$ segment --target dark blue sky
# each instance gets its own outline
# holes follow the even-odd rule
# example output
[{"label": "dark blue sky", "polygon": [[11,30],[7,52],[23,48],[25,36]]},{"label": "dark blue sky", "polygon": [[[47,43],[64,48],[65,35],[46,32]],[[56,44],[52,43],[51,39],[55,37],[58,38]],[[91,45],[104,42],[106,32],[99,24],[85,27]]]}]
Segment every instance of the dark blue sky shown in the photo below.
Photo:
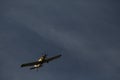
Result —
[{"label": "dark blue sky", "polygon": [[[1,62],[0,71],[0,80],[120,80],[120,4],[120,0],[0,0],[0,64]],[[43,53],[47,53],[49,57],[50,56],[56,55],[61,53],[63,56],[59,59],[48,64],[46,64],[41,69],[40,67],[39,72],[31,71],[27,68],[19,68],[22,63],[34,61],[38,59]]]}]

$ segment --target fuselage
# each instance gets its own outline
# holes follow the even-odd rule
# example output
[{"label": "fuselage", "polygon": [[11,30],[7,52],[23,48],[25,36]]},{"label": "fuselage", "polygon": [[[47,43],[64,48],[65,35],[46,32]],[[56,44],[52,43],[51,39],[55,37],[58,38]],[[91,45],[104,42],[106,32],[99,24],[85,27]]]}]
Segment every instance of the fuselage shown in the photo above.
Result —
[{"label": "fuselage", "polygon": [[[42,63],[45,59],[46,57],[46,55],[43,56],[38,59],[38,61]],[[38,68],[42,66],[42,64],[38,64],[33,66],[35,67],[33,68]]]}]

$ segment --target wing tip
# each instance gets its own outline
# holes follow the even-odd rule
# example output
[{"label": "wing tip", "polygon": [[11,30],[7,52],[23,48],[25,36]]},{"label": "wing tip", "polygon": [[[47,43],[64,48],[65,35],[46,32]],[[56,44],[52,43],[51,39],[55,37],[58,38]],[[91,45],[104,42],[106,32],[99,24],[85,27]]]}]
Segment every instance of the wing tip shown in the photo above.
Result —
[{"label": "wing tip", "polygon": [[22,67],[23,67],[23,65],[19,66]]},{"label": "wing tip", "polygon": [[19,67],[24,67],[24,64],[23,64]]},{"label": "wing tip", "polygon": [[57,55],[60,57],[63,55],[61,54]]}]

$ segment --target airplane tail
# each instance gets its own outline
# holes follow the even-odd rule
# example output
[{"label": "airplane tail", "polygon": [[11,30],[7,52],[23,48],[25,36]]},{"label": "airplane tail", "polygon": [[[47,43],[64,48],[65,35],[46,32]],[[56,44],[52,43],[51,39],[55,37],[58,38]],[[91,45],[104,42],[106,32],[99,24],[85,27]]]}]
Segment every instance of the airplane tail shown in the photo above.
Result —
[{"label": "airplane tail", "polygon": [[33,68],[30,68],[30,70],[35,69],[35,67],[31,67]]},{"label": "airplane tail", "polygon": [[31,67],[33,68],[29,68],[31,69],[29,70],[36,69],[37,72],[38,70],[39,69],[35,67]]},{"label": "airplane tail", "polygon": [[45,54],[42,56],[46,58],[47,56],[47,54]]}]

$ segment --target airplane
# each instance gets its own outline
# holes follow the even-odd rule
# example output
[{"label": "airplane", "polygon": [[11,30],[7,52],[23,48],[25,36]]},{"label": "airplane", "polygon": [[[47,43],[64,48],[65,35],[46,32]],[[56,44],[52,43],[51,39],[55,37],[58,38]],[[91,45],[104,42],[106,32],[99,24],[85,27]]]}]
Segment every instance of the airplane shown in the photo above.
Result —
[{"label": "airplane", "polygon": [[61,54],[48,58],[47,59],[47,55],[45,54],[39,58],[38,61],[33,62],[29,63],[25,63],[20,66],[23,67],[34,66],[30,68],[30,70],[35,69],[39,70],[37,69],[43,66],[43,63],[48,63],[48,62],[61,57],[62,55]]}]

